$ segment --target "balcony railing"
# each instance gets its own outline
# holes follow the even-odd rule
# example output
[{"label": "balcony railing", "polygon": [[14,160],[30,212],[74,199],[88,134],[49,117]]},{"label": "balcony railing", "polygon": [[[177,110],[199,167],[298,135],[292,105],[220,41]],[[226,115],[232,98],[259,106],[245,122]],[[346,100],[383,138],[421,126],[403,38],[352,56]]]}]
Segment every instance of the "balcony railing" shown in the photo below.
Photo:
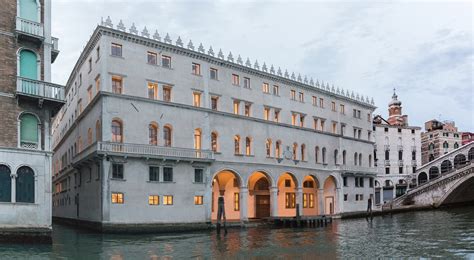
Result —
[{"label": "balcony railing", "polygon": [[405,164],[404,163],[403,160],[399,160],[398,162],[398,166],[401,167]]},{"label": "balcony railing", "polygon": [[65,101],[64,87],[60,85],[55,84],[42,81],[25,78],[21,77],[17,77],[17,93],[20,94],[39,97],[52,100],[57,100],[63,102]]},{"label": "balcony railing", "polygon": [[385,167],[386,166],[390,166],[390,160],[384,160]]},{"label": "balcony railing", "polygon": [[19,32],[25,33],[31,35],[39,37],[44,37],[43,24],[41,23],[36,22],[21,18],[22,17],[17,17],[16,20],[16,30]]}]

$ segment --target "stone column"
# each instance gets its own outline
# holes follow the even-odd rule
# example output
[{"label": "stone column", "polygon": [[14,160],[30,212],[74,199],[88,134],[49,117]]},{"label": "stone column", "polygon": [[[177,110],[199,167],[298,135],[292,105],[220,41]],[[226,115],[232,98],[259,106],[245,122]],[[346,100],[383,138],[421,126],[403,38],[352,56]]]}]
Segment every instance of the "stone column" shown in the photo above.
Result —
[{"label": "stone column", "polygon": [[[297,189],[296,196],[296,201],[298,208],[300,216],[304,215],[303,214],[303,191],[302,187],[298,187]],[[296,211],[295,214],[296,216]]]},{"label": "stone column", "polygon": [[248,198],[249,194],[248,187],[241,187],[240,190],[240,216],[241,222],[248,222]]},{"label": "stone column", "polygon": [[319,215],[323,215],[325,214],[324,201],[324,189],[318,189],[318,203],[319,211]]},{"label": "stone column", "polygon": [[110,205],[111,201],[110,186],[110,182],[111,166],[111,162],[104,158],[101,163],[102,163],[102,168],[101,166],[102,172],[101,180],[102,206],[102,222],[105,222],[110,220]]},{"label": "stone column", "polygon": [[277,217],[278,215],[278,187],[270,187],[270,194],[271,212],[271,217]]},{"label": "stone column", "polygon": [[16,179],[17,175],[15,174],[11,174],[11,201],[12,203],[16,203]]},{"label": "stone column", "polygon": [[342,201],[343,196],[339,195],[342,193],[342,189],[340,188],[336,188],[335,197],[334,202],[335,200],[334,210],[334,214],[337,214],[342,212],[343,210],[343,206],[342,208],[343,203],[343,199]]},{"label": "stone column", "polygon": [[213,182],[212,177],[210,171],[210,167],[206,167],[205,172],[205,194],[204,198],[205,214],[205,221],[210,223],[212,219],[211,220],[212,208],[212,188]]}]

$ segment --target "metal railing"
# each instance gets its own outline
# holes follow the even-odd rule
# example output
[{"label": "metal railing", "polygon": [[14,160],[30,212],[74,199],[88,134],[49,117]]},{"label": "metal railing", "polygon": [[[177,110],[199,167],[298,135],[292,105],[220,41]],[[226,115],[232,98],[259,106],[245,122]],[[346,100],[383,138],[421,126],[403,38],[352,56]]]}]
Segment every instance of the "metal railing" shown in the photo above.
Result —
[{"label": "metal railing", "polygon": [[41,97],[50,99],[54,99],[64,101],[65,99],[64,87],[60,85],[55,84],[42,81],[25,78],[21,77],[17,77],[17,91],[18,93]]},{"label": "metal railing", "polygon": [[16,21],[16,30],[25,33],[36,36],[43,37],[44,37],[43,24],[25,19],[17,16]]}]

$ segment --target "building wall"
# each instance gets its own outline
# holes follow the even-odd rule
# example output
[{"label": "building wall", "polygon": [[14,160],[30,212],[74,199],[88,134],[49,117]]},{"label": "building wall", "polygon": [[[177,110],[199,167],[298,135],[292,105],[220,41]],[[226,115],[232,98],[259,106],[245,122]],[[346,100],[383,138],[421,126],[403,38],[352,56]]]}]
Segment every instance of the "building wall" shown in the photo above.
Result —
[{"label": "building wall", "polygon": [[[455,149],[455,143],[459,148],[462,144],[461,133],[457,132],[454,132],[446,130],[435,130],[433,131],[424,132],[421,134],[422,150],[422,164],[427,164],[430,160],[430,154],[433,154],[434,159],[435,159]],[[432,152],[429,149],[430,144],[434,144],[434,148]],[[448,147],[446,150],[443,145],[446,141],[448,143]]]}]

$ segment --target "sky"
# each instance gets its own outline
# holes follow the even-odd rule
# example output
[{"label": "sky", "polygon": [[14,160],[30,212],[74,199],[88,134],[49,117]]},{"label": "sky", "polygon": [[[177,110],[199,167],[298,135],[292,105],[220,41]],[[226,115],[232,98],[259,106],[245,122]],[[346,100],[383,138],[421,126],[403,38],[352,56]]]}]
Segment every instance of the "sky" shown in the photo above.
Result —
[{"label": "sky", "polygon": [[388,117],[388,104],[395,88],[403,107],[403,113],[409,115],[409,125],[424,127],[424,122],[432,119],[445,120],[454,120],[460,131],[474,131],[473,34],[473,22],[474,4],[470,1],[389,1],[385,0],[355,1],[197,1],[81,0],[54,0],[52,4],[52,35],[59,38],[60,53],[52,68],[52,82],[65,84],[81,52],[101,19],[110,16],[115,27],[121,18],[128,29],[134,22],[140,33],[145,25],[152,35],[156,29],[163,38],[168,32],[174,43],[179,35],[185,44],[191,39],[196,47],[202,42],[206,50],[212,46],[216,53],[221,47],[226,57],[230,50],[236,58],[239,53],[244,60],[249,57],[253,64],[256,59],[261,64],[271,65],[310,77],[374,98],[377,109],[374,113]]}]

